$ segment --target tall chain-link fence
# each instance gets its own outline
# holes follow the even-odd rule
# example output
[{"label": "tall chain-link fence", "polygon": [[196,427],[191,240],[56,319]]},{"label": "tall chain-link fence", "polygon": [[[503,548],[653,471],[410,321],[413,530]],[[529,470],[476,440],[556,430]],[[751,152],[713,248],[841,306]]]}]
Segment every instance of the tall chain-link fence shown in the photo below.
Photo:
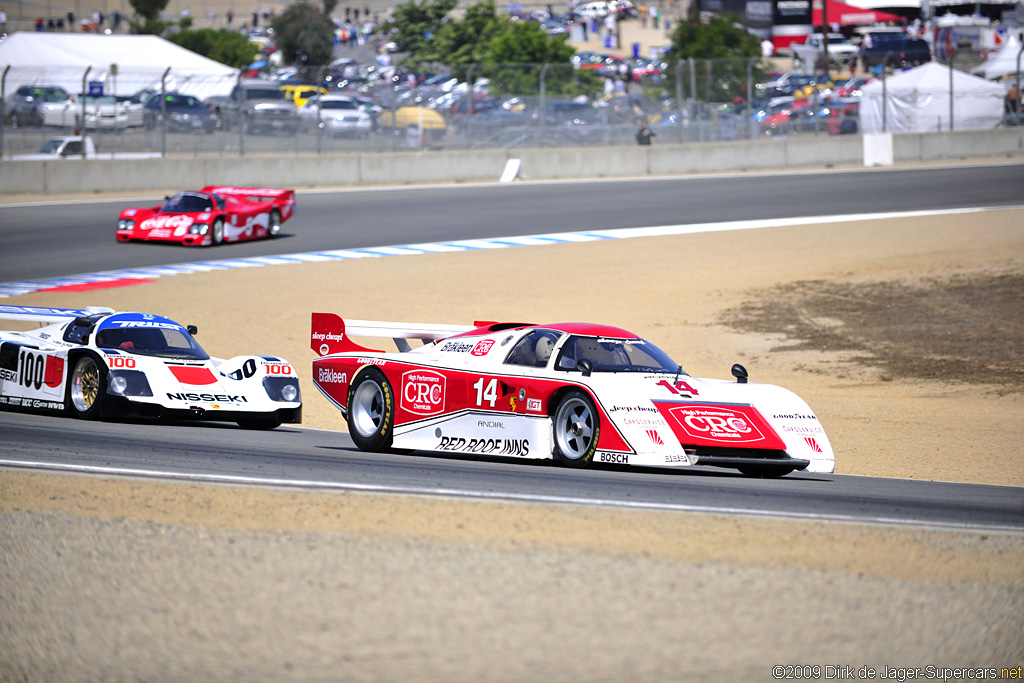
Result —
[{"label": "tall chain-link fence", "polygon": [[[316,85],[242,79],[237,73],[213,77],[176,73],[172,66],[161,72],[120,69],[7,69],[3,74],[3,125],[0,149],[4,158],[37,155],[50,138],[83,134],[91,138],[98,153],[185,156],[243,156],[253,154],[372,152],[444,149],[458,150],[637,145],[639,129],[646,125],[656,144],[748,140],[789,135],[834,135],[860,132],[861,93],[850,94],[837,83],[813,76],[787,85],[771,82],[760,59],[598,62],[578,65],[528,64],[485,64],[453,67],[437,64],[398,69],[373,67],[311,70],[306,76]],[[949,130],[949,118],[936,124],[940,130]],[[956,129],[973,126],[971,121],[958,120]]]}]

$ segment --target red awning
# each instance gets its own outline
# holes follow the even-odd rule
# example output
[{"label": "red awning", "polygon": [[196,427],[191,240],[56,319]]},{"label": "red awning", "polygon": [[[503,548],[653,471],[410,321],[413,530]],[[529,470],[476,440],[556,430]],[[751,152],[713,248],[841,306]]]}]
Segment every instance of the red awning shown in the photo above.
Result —
[{"label": "red awning", "polygon": [[[864,9],[856,7],[834,0],[827,0],[827,20],[829,25],[837,24],[841,26],[854,26],[893,21],[901,23],[905,19],[897,15],[877,10]],[[812,11],[812,22],[814,26],[823,26],[822,0],[813,0]]]}]

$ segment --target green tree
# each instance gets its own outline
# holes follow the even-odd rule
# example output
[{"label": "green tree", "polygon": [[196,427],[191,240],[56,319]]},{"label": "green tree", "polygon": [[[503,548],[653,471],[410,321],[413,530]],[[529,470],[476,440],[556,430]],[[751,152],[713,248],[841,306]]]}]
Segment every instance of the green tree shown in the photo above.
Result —
[{"label": "green tree", "polygon": [[170,41],[193,52],[234,68],[244,68],[253,62],[259,50],[258,46],[248,40],[239,32],[226,29],[201,29],[192,31],[182,31],[169,37]]},{"label": "green tree", "polygon": [[[739,19],[731,14],[712,15],[704,21],[692,11],[686,21],[679,22],[670,34],[671,45],[669,79],[675,79],[678,60],[695,60],[695,88],[699,99],[711,102],[729,102],[746,94],[747,70],[752,60],[756,60],[752,74],[752,81],[757,82],[764,79],[764,68],[759,62],[761,53],[758,39],[739,26]],[[685,93],[691,92],[690,71],[684,67],[682,78]]]},{"label": "green tree", "polygon": [[471,6],[466,9],[464,18],[460,20],[449,20],[440,24],[432,34],[432,39],[421,41],[418,51],[410,55],[410,60],[419,63],[439,62],[451,66],[466,66],[484,61],[491,40],[508,29],[510,23],[506,18],[497,16],[494,2],[488,1]]},{"label": "green tree", "polygon": [[459,0],[425,0],[421,3],[411,0],[409,2],[395,7],[391,20],[383,24],[382,31],[395,31],[395,41],[400,52],[408,52],[411,60],[420,60],[422,54],[428,54],[432,48],[427,45],[438,31],[451,11],[457,4]]},{"label": "green tree", "polygon": [[491,66],[487,70],[487,74],[496,90],[500,92],[523,94],[539,93],[542,75],[546,93],[568,95],[585,94],[592,95],[600,89],[600,81],[594,72],[574,70],[571,61],[576,49],[565,43],[565,36],[549,36],[536,21],[506,22],[504,29],[492,38],[487,46],[483,61]]},{"label": "green tree", "polygon": [[160,19],[161,14],[168,4],[170,0],[128,0],[135,12],[135,18],[128,21],[132,33],[158,35],[162,34],[171,23]]},{"label": "green tree", "polygon": [[308,2],[300,1],[292,4],[273,21],[276,42],[286,62],[302,66],[317,66],[329,63],[333,56],[334,25],[328,16]]}]

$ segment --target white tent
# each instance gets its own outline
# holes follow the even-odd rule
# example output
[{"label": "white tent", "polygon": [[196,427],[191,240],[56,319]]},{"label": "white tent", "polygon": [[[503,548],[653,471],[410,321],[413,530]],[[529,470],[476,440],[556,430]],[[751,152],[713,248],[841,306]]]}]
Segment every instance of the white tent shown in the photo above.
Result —
[{"label": "white tent", "polygon": [[[971,72],[989,80],[997,79],[1010,74],[1016,74],[1018,67],[1017,61],[1021,51],[1021,43],[1012,32],[1002,47],[979,66],[971,70]],[[1024,71],[1024,55],[1021,55],[1021,67]]]},{"label": "white tent", "polygon": [[238,71],[220,63],[197,54],[156,36],[25,32],[16,32],[0,43],[0,73],[6,72],[3,84],[8,95],[20,85],[60,86],[73,94],[88,90],[90,81],[103,83],[105,94],[128,95],[144,88],[159,89],[166,71],[166,88],[205,98],[212,95],[228,94],[238,75]]},{"label": "white tent", "polygon": [[953,130],[993,128],[1002,120],[1005,92],[1002,86],[960,71],[953,70],[952,89],[949,68],[934,62],[886,78],[884,86],[882,80],[875,80],[863,87],[860,108],[860,124],[863,133],[892,133],[950,131],[950,102],[953,102]]}]

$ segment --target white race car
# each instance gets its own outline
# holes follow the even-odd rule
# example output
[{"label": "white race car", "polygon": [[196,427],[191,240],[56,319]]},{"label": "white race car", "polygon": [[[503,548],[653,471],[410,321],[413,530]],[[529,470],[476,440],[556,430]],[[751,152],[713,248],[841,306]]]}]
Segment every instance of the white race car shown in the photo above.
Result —
[{"label": "white race car", "polygon": [[[654,467],[712,466],[734,468],[750,476],[775,477],[798,471],[833,473],[834,454],[823,427],[807,404],[792,392],[776,386],[748,382],[745,368],[733,365],[734,381],[690,377],[665,353],[646,340],[616,327],[575,323],[540,325],[477,322],[474,326],[430,325],[348,320],[326,313],[312,314],[311,347],[320,357],[313,361],[313,382],[347,419],[350,435],[358,448],[369,451],[405,449],[554,460],[580,468],[595,462]],[[350,336],[395,339],[399,352],[374,351],[352,342]],[[423,339],[424,345],[412,348],[407,339]]]},{"label": "white race car", "polygon": [[9,306],[0,306],[0,319],[51,323],[34,330],[22,332],[0,331],[0,405],[46,411],[64,411],[83,419],[119,416],[162,417],[236,422],[245,428],[272,429],[283,423],[301,422],[301,400],[298,379],[292,366],[285,360],[269,356],[241,356],[226,360],[211,358],[194,339],[195,326],[183,326],[165,317],[93,307],[83,310]]}]

